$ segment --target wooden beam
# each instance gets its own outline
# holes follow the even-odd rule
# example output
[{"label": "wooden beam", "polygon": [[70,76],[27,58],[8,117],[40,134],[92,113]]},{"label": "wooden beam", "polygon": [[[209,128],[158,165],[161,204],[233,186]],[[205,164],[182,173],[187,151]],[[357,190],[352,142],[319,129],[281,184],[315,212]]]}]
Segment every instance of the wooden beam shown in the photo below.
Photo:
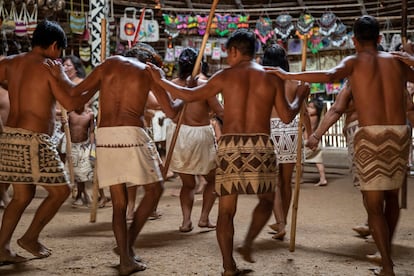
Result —
[{"label": "wooden beam", "polygon": [[362,15],[366,15],[368,14],[366,9],[365,4],[363,0],[357,0],[357,1],[360,6],[361,13]]}]

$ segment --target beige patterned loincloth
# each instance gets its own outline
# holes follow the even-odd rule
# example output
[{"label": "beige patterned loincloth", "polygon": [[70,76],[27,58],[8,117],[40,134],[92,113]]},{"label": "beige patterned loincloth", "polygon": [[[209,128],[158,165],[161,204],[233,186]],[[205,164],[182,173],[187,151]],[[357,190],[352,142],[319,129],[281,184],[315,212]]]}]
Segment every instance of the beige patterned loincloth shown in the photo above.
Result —
[{"label": "beige patterned loincloth", "polygon": [[298,134],[299,118],[297,115],[290,123],[286,124],[279,118],[271,118],[271,137],[272,141],[273,141],[278,163],[296,163],[297,156]]},{"label": "beige patterned loincloth", "polygon": [[106,187],[117,184],[124,183],[128,183],[128,185],[141,185],[153,183],[163,180],[160,167],[161,161],[155,145],[144,129],[139,127],[121,126],[117,127],[98,127],[96,135],[96,144],[97,166],[98,182],[100,187]]},{"label": "beige patterned loincloth", "polygon": [[[212,169],[216,168],[216,156],[217,148],[214,131],[211,125],[203,126],[195,126],[181,125],[174,149],[171,157],[170,170],[176,172],[194,175],[207,175]],[[168,152],[172,137],[176,127],[176,124],[172,123],[167,129],[167,152]]]},{"label": "beige patterned loincloth", "polygon": [[360,185],[358,175],[356,169],[354,158],[354,137],[359,125],[358,119],[354,121],[350,122],[343,130],[347,145],[348,153],[348,161],[350,169],[353,179],[353,185],[358,188],[360,188]]},{"label": "beige patterned loincloth", "polygon": [[64,169],[64,164],[60,159],[55,144],[51,141],[51,137],[46,134],[34,132],[19,128],[5,127],[4,131],[0,136],[0,183],[23,184],[50,185],[69,185],[68,177]]},{"label": "beige patterned loincloth", "polygon": [[267,134],[245,134],[241,135],[235,134],[228,134],[221,136],[218,145],[217,161],[218,165],[216,171],[216,182],[215,187],[216,193],[220,196],[235,194],[261,194],[275,191],[277,179],[277,170],[276,157],[271,140]]},{"label": "beige patterned loincloth", "polygon": [[359,178],[362,191],[367,191],[392,190],[400,188],[405,178],[407,169],[410,139],[410,133],[407,125],[376,125],[372,126],[359,127],[355,135],[354,140],[356,168]]},{"label": "beige patterned loincloth", "polygon": [[85,182],[93,180],[93,168],[90,159],[91,145],[88,138],[88,140],[78,143],[72,143],[71,146],[72,146],[71,151],[73,167],[75,179],[76,182]]}]

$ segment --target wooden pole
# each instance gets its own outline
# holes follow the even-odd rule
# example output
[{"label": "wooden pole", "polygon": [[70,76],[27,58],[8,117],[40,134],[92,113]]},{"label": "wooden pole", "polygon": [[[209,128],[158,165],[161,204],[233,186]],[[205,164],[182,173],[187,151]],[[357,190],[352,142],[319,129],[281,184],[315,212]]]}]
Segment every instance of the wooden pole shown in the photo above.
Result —
[{"label": "wooden pole", "polygon": [[[205,33],[203,37],[202,43],[192,73],[192,79],[198,74],[200,68],[201,62],[204,52],[209,35],[211,25],[217,5],[219,1],[218,0],[214,0],[211,7],[208,19]],[[180,112],[178,121],[172,137],[168,152],[167,153],[165,162],[164,167],[163,174],[164,180],[167,175],[173,152],[181,125],[186,108],[186,103]]]},{"label": "wooden pole", "polygon": [[[97,172],[97,168],[98,158],[96,158],[95,161],[94,173],[93,184],[93,196],[91,212],[90,217],[90,222],[96,222],[98,204],[99,186]],[[106,42],[107,36],[106,29],[107,23],[106,18],[102,18],[101,21],[101,63],[103,63],[106,58]],[[98,111],[97,126],[99,126],[100,118],[100,105]]]},{"label": "wooden pole", "polygon": [[[403,0],[402,3],[402,22],[401,26],[402,26],[401,30],[401,34],[403,47],[405,47],[405,46],[407,42],[407,0]],[[400,197],[401,195],[401,208],[403,209],[407,209],[407,181],[409,170],[410,169],[408,169],[405,176],[405,179],[401,188]]]},{"label": "wooden pole", "polygon": [[70,185],[72,189],[72,195],[73,199],[76,196],[74,192],[75,192],[75,184],[76,186],[75,180],[73,162],[72,152],[71,151],[72,147],[70,130],[68,116],[67,112],[65,108],[59,104],[61,107],[61,112],[64,123],[63,126],[66,139],[66,161],[68,165],[69,172],[70,178]]},{"label": "wooden pole", "polygon": [[[294,253],[295,249],[296,229],[297,216],[299,197],[300,185],[300,181],[302,174],[302,153],[303,141],[302,137],[303,133],[303,124],[305,109],[305,103],[302,103],[298,128],[297,158],[296,165],[295,184],[294,197],[292,207],[291,230],[289,251]],[[307,36],[305,35],[302,41],[303,42],[302,49],[302,55],[301,64],[302,62],[301,70],[306,71],[307,44]]]}]

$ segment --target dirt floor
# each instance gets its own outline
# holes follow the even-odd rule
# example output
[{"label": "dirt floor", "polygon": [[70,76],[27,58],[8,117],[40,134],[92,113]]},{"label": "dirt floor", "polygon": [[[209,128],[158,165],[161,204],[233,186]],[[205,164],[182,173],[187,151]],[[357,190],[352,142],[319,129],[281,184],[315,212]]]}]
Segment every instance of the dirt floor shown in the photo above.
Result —
[{"label": "dirt floor", "polygon": [[[253,270],[249,275],[350,275],[374,275],[369,269],[377,266],[366,259],[365,255],[375,252],[375,245],[371,239],[358,238],[350,228],[365,221],[366,215],[362,205],[360,193],[352,187],[351,179],[348,173],[331,171],[328,175],[329,186],[325,187],[314,187],[311,182],[316,181],[317,175],[311,172],[304,173],[305,182],[301,185],[297,223],[295,252],[289,252],[289,237],[282,242],[271,239],[269,228],[265,228],[254,243],[254,256],[256,263],[247,263],[235,252],[235,258],[239,268]],[[112,253],[115,242],[111,227],[112,208],[98,209],[97,223],[90,223],[90,211],[86,209],[75,209],[71,207],[71,199],[68,199],[57,215],[42,233],[41,241],[53,250],[53,255],[46,259],[35,259],[17,266],[10,265],[0,266],[0,275],[14,275],[47,276],[58,275],[117,275],[118,257]],[[136,251],[148,265],[147,270],[133,275],[219,275],[222,271],[221,256],[214,231],[206,231],[197,227],[190,233],[179,233],[178,228],[181,221],[181,212],[177,195],[180,184],[179,178],[165,183],[166,189],[159,205],[159,211],[163,214],[161,219],[147,222],[135,245]],[[408,209],[402,210],[393,248],[396,275],[414,275],[414,178],[409,178],[408,189]],[[247,230],[252,210],[257,201],[255,196],[240,196],[235,221],[235,247],[241,243]],[[17,246],[16,239],[20,237],[30,223],[34,210],[45,195],[38,187],[38,194],[24,215],[12,239],[12,248],[24,257],[30,257],[29,253]],[[197,224],[201,206],[200,195],[197,195],[193,213],[193,224]],[[217,202],[210,217],[215,220],[217,213]]]}]

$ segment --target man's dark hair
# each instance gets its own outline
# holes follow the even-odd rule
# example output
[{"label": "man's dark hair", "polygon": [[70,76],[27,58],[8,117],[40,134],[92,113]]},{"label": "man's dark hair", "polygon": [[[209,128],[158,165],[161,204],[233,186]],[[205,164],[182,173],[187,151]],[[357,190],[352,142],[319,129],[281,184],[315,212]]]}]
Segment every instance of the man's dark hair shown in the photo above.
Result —
[{"label": "man's dark hair", "polygon": [[69,55],[67,56],[66,56],[62,59],[63,63],[67,60],[70,60],[72,63],[75,69],[77,77],[81,78],[85,78],[86,76],[85,68],[84,67],[82,62],[80,58],[74,55]]},{"label": "man's dark hair", "polygon": [[159,67],[163,66],[162,65],[162,60],[160,56],[158,55],[153,47],[145,43],[137,43],[135,46],[130,49],[126,50],[123,54],[123,56],[128,57],[133,57],[144,63],[149,62],[153,63],[154,64]]},{"label": "man's dark hair", "polygon": [[60,25],[57,22],[45,20],[40,22],[39,22],[33,34],[32,43],[31,42],[32,47],[39,46],[45,49],[52,45],[56,40],[57,44],[57,47],[64,50],[67,46],[67,40],[66,35],[64,31]]},{"label": "man's dark hair", "polygon": [[193,68],[194,68],[197,57],[198,54],[196,50],[192,48],[185,48],[181,53],[178,60],[178,75],[180,79],[184,80],[192,74]]},{"label": "man's dark hair", "polygon": [[253,58],[255,56],[256,48],[256,36],[253,32],[243,29],[239,29],[232,33],[228,39],[225,46],[227,50],[233,47],[234,47],[240,51],[242,55],[248,56]]},{"label": "man's dark hair", "polygon": [[285,49],[279,45],[277,44],[272,44],[272,45],[265,49],[262,62],[262,65],[265,66],[281,67],[284,71],[289,71],[289,64]]},{"label": "man's dark hair", "polygon": [[361,42],[366,42],[370,41],[375,43],[376,45],[379,35],[380,28],[378,22],[373,16],[365,15],[356,20],[354,24],[353,29],[354,35],[357,40]]}]

